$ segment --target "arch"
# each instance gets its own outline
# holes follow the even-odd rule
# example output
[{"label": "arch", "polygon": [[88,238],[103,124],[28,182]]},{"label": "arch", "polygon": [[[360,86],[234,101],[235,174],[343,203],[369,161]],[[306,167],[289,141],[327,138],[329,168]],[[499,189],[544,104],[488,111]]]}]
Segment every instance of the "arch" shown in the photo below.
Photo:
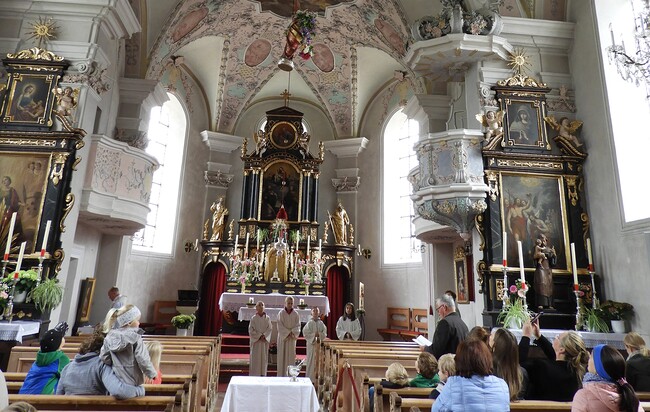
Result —
[{"label": "arch", "polygon": [[225,290],[227,277],[227,267],[221,262],[217,262],[208,264],[202,274],[200,287],[201,293],[199,305],[196,334],[203,336],[218,336],[221,330],[223,319],[223,315],[218,305],[219,299]]}]

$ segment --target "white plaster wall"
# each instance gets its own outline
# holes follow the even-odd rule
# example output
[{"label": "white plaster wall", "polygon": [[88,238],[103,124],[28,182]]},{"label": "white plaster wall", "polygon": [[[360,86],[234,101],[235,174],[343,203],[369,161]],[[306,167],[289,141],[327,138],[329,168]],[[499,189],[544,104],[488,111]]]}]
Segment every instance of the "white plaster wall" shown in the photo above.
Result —
[{"label": "white plaster wall", "polygon": [[[642,232],[650,230],[648,226],[624,227],[620,201],[620,192],[615,166],[615,154],[607,101],[604,89],[603,58],[607,64],[607,56],[603,56],[603,48],[609,45],[609,22],[607,18],[609,8],[617,6],[617,2],[590,0],[570,2],[569,18],[576,22],[574,45],[570,57],[571,70],[574,77],[577,110],[576,117],[584,121],[582,133],[589,156],[585,163],[585,175],[595,268],[602,280],[605,297],[620,301],[631,302],[635,307],[636,315],[632,325],[634,330],[646,335],[650,332],[650,303],[647,298],[647,291],[650,287],[648,241]],[[595,4],[599,6],[598,22],[596,18]],[[628,138],[646,138],[642,133]]]}]

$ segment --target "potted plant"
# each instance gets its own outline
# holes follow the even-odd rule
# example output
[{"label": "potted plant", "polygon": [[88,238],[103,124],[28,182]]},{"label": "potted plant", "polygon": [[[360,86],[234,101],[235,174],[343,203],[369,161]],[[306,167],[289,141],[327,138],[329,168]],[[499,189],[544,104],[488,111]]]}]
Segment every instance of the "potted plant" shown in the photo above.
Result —
[{"label": "potted plant", "polygon": [[530,320],[531,316],[531,313],[524,304],[523,298],[528,290],[528,286],[520,280],[517,280],[515,285],[511,285],[509,289],[509,297],[504,303],[503,307],[497,318],[497,323],[501,323],[507,328],[521,328],[526,321]]},{"label": "potted plant", "polygon": [[171,322],[177,329],[177,334],[183,336],[187,335],[187,331],[194,322],[196,318],[193,314],[189,315],[182,314],[174,316],[171,320]]},{"label": "potted plant", "polygon": [[15,284],[15,289],[13,302],[17,303],[21,303],[25,301],[29,292],[35,288],[38,282],[38,273],[34,270],[22,270],[18,272],[18,277]]},{"label": "potted plant", "polygon": [[612,331],[616,333],[626,333],[626,328],[625,321],[631,319],[634,313],[634,308],[630,303],[607,300],[600,306],[606,318],[610,320],[612,325]]},{"label": "potted plant", "polygon": [[609,327],[607,324],[605,316],[602,309],[598,309],[586,308],[584,312],[584,324],[587,330],[591,332],[609,332]]},{"label": "potted plant", "polygon": [[36,308],[42,312],[46,312],[50,311],[56,307],[62,302],[64,289],[59,283],[58,278],[50,278],[37,285],[29,294],[29,298],[34,301]]}]

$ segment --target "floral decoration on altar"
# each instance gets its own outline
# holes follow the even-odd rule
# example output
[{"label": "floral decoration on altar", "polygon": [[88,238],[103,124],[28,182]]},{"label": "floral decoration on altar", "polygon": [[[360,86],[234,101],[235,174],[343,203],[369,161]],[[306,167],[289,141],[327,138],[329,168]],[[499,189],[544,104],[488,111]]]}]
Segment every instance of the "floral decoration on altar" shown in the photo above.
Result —
[{"label": "floral decoration on altar", "polygon": [[236,281],[241,284],[243,294],[246,285],[250,285],[252,280],[259,277],[260,263],[255,259],[251,259],[247,258],[241,259],[239,255],[235,255],[232,260],[230,276],[229,280]]},{"label": "floral decoration on altar", "polygon": [[503,307],[497,318],[497,322],[502,324],[508,328],[521,328],[525,321],[530,320],[532,312],[528,310],[528,308],[524,300],[529,288],[527,284],[519,279],[517,279],[515,283],[508,288],[508,297],[504,300]]}]

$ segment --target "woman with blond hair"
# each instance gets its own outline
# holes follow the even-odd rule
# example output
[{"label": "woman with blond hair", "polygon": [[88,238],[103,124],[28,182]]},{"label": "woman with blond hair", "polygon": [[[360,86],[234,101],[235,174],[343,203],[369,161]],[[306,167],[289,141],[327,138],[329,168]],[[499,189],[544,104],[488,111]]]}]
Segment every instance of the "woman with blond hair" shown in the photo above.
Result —
[{"label": "woman with blond hair", "polygon": [[629,354],[627,358],[626,379],[631,384],[635,391],[640,392],[645,392],[650,391],[650,352],[646,346],[644,339],[637,332],[629,332],[624,339],[624,343],[626,350]]},{"label": "woman with blond hair", "polygon": [[[580,335],[573,331],[566,331],[555,337],[552,344],[541,334],[538,322],[532,323],[528,320],[523,326],[519,349],[520,362],[527,371],[529,376],[529,387],[526,399],[561,401],[571,401],[576,392],[582,387],[582,382],[589,358],[589,354]],[[528,359],[528,354],[531,336],[535,338],[535,342],[542,350],[547,358]]]}]

